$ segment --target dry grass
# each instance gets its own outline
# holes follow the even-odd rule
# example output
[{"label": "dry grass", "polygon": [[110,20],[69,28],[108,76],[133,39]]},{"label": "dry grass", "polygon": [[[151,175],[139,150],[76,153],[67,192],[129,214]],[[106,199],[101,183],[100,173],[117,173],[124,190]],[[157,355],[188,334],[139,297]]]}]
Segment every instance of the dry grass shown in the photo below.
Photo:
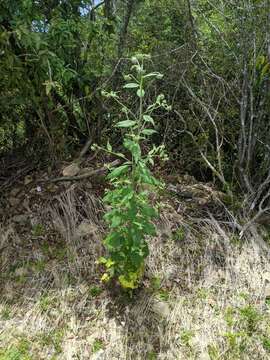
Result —
[{"label": "dry grass", "polygon": [[208,359],[212,360],[261,359],[270,359],[270,307],[266,304],[267,279],[270,280],[269,268],[270,258],[269,250],[255,228],[252,235],[240,242],[235,234],[223,229],[213,220],[194,226],[186,222],[171,208],[165,208],[158,226],[159,236],[151,241],[151,254],[148,260],[146,275],[143,288],[137,291],[132,299],[113,291],[105,290],[99,282],[99,271],[95,262],[102,252],[101,240],[104,232],[101,216],[103,209],[99,200],[84,193],[70,190],[52,203],[52,207],[46,211],[48,220],[43,234],[19,237],[12,225],[1,228],[0,238],[1,282],[0,321],[0,360],[53,359],[165,359]]}]

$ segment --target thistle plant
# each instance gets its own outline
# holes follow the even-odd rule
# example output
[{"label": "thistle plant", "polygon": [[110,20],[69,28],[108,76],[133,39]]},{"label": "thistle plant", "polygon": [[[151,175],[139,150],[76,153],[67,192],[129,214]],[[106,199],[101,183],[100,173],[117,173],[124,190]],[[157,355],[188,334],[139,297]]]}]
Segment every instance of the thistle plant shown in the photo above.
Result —
[{"label": "thistle plant", "polygon": [[131,73],[124,77],[126,83],[123,88],[127,91],[132,92],[137,99],[137,108],[133,110],[122,102],[120,96],[114,92],[103,92],[103,96],[112,98],[119,104],[124,119],[118,122],[115,126],[122,129],[124,153],[114,152],[108,141],[105,151],[116,156],[122,160],[121,165],[110,169],[107,178],[112,186],[105,192],[104,201],[108,206],[108,210],[105,215],[105,219],[109,226],[109,232],[103,242],[108,252],[108,257],[99,258],[99,263],[103,264],[106,270],[101,279],[106,282],[114,278],[123,288],[130,289],[137,288],[144,271],[145,258],[150,254],[146,239],[157,234],[152,220],[159,215],[156,206],[151,204],[149,198],[150,193],[157,190],[163,186],[161,182],[154,177],[149,168],[154,165],[156,157],[165,161],[167,157],[164,150],[164,145],[158,146],[153,145],[146,155],[142,153],[141,145],[156,132],[153,114],[156,110],[162,108],[168,111],[170,109],[163,94],[159,95],[151,105],[145,105],[145,95],[149,81],[162,78],[162,74],[156,72],[146,73],[144,63],[149,57],[145,55],[137,55],[131,59]]}]

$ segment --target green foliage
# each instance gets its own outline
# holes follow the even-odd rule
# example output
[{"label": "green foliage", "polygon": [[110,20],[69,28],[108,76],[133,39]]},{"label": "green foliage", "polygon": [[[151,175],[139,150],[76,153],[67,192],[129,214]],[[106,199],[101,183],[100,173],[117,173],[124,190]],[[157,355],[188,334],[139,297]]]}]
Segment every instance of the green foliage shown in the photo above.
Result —
[{"label": "green foliage", "polygon": [[42,333],[37,336],[36,341],[43,347],[47,347],[51,346],[53,347],[56,354],[60,354],[62,351],[62,344],[63,338],[65,333],[63,329],[56,329],[51,331]]},{"label": "green foliage", "polygon": [[30,354],[30,343],[25,339],[23,338],[19,340],[17,345],[14,345],[6,349],[3,350],[2,351],[0,347],[0,360],[31,360],[32,356]]},{"label": "green foliage", "polygon": [[154,103],[145,108],[143,99],[149,79],[161,77],[159,73],[146,74],[144,63],[148,57],[144,55],[138,55],[131,59],[132,63],[131,70],[133,72],[124,77],[128,82],[131,78],[133,83],[127,82],[124,88],[128,91],[134,91],[137,96],[138,110],[133,110],[124,105],[117,94],[104,92],[104,96],[113,98],[124,110],[125,120],[118,121],[115,126],[124,130],[123,137],[123,153],[113,153],[110,143],[105,150],[109,153],[117,155],[120,159],[124,159],[124,163],[117,167],[111,168],[108,177],[112,187],[105,195],[104,201],[109,207],[104,219],[109,223],[110,231],[103,242],[109,254],[109,258],[102,258],[98,261],[105,266],[106,271],[102,278],[105,282],[115,277],[123,288],[132,289],[137,287],[144,270],[144,261],[149,253],[147,242],[147,236],[155,236],[155,228],[152,221],[158,214],[157,209],[149,201],[150,192],[162,187],[161,183],[151,173],[148,167],[154,165],[155,158],[167,159],[164,150],[164,146],[153,146],[145,156],[142,150],[141,144],[147,141],[154,131],[155,123],[152,116],[153,112],[161,108],[170,110],[163,95],[159,95]]},{"label": "green foliage", "polygon": [[95,353],[102,349],[103,349],[104,345],[102,341],[103,340],[97,339],[96,338],[92,346],[92,352]]},{"label": "green foliage", "polygon": [[92,298],[98,297],[103,291],[104,290],[100,287],[96,286],[91,286],[89,290],[89,293]]}]

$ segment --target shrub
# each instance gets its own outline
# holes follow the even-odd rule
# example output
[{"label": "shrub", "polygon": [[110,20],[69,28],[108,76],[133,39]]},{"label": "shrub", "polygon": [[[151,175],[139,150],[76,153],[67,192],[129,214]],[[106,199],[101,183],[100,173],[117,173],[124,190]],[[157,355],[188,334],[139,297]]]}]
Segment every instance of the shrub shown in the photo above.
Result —
[{"label": "shrub", "polygon": [[123,147],[125,151],[121,153],[114,152],[109,142],[105,150],[109,153],[118,156],[122,161],[121,165],[110,169],[108,177],[111,187],[105,194],[104,201],[110,208],[105,215],[105,219],[109,226],[110,230],[104,241],[105,246],[109,254],[107,258],[100,258],[99,262],[105,266],[106,270],[102,278],[103,282],[115,278],[123,288],[132,289],[137,288],[144,271],[144,263],[149,251],[147,241],[147,236],[154,236],[156,232],[152,221],[158,214],[157,208],[150,204],[149,198],[150,192],[163,186],[153,175],[148,167],[153,166],[156,158],[167,160],[163,145],[153,146],[147,154],[143,154],[141,145],[155,132],[155,123],[152,116],[154,111],[161,108],[169,110],[165,97],[161,94],[156,98],[155,102],[148,106],[144,104],[145,92],[149,81],[163,77],[159,72],[146,73],[144,63],[148,56],[144,55],[138,55],[132,58],[131,74],[125,76],[126,83],[123,88],[136,94],[138,106],[135,111],[123,104],[118,94],[114,92],[103,92],[103,96],[113,98],[121,107],[121,111],[125,118],[115,125],[123,131]]}]

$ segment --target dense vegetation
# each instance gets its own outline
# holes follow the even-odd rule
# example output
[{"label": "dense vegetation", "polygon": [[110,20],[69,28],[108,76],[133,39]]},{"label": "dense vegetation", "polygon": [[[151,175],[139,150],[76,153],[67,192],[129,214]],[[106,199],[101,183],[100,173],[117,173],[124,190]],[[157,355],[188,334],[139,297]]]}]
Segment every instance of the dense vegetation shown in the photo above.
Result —
[{"label": "dense vegetation", "polygon": [[1,1],[0,16],[1,42],[1,99],[0,147],[3,154],[24,147],[30,154],[40,149],[53,159],[66,156],[81,146],[90,138],[92,143],[105,144],[109,140],[117,145],[118,131],[111,131],[113,124],[119,120],[119,109],[109,100],[102,98],[101,91],[109,86],[118,92],[121,88],[127,64],[126,58],[138,53],[151,54],[152,62],[147,66],[167,75],[151,87],[144,102],[150,103],[157,93],[164,93],[173,109],[167,114],[160,111],[157,124],[158,134],[152,139],[157,144],[165,144],[175,167],[187,170],[199,178],[216,178],[225,189],[239,189],[250,194],[253,208],[258,205],[266,189],[260,187],[268,179],[269,159],[269,55],[269,9],[267,1],[213,1],[167,0],[157,1],[107,0],[103,2],[82,1]]}]

